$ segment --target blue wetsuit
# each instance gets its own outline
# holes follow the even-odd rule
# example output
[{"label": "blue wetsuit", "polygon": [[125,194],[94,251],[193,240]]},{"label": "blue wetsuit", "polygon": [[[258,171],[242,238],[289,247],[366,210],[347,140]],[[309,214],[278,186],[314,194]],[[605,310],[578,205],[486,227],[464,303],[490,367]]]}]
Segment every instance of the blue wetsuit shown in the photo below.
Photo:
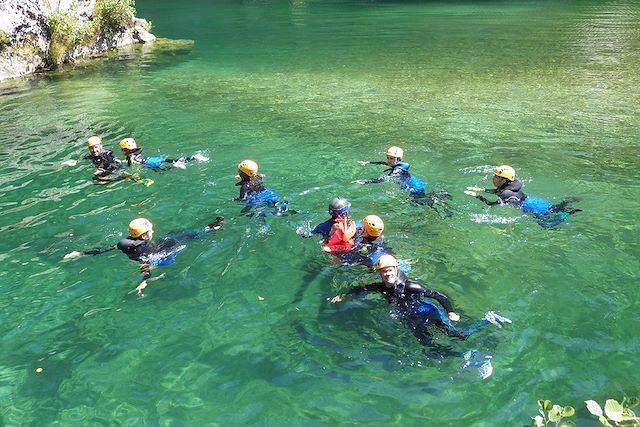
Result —
[{"label": "blue wetsuit", "polygon": [[265,188],[262,182],[262,177],[259,175],[251,177],[245,176],[235,185],[240,187],[240,196],[237,200],[246,202],[242,212],[248,213],[253,209],[258,209],[263,214],[269,214],[280,215],[287,211],[288,201],[285,199],[281,200],[278,194],[272,190]]},{"label": "blue wetsuit", "polygon": [[[489,323],[486,319],[479,321],[465,328],[459,328],[450,321],[447,313],[454,311],[452,304],[444,294],[429,289],[417,282],[408,279],[400,270],[397,282],[391,287],[381,282],[359,286],[350,289],[346,294],[358,294],[371,292],[380,293],[394,308],[395,315],[409,327],[419,342],[424,345],[429,345],[432,341],[432,336],[426,326],[433,325],[447,335],[464,340],[471,334],[477,331],[480,327]],[[431,302],[423,300],[426,298],[436,300],[444,310]]]},{"label": "blue wetsuit", "polygon": [[481,195],[476,197],[488,205],[505,204],[511,204],[517,206],[525,212],[531,214],[538,220],[538,224],[545,228],[553,228],[568,218],[570,214],[581,211],[581,209],[569,207],[568,204],[578,200],[575,198],[569,198],[556,205],[551,204],[548,200],[536,197],[526,195],[522,190],[522,182],[516,178],[514,181],[507,181],[500,187],[496,189],[486,189],[485,192],[494,194],[498,197],[496,201],[490,201]]}]

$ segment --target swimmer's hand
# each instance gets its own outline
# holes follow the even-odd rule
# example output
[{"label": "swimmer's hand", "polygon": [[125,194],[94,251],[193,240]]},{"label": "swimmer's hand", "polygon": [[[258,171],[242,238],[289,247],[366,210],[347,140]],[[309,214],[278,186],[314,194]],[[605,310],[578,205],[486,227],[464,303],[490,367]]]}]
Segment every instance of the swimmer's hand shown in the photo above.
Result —
[{"label": "swimmer's hand", "polygon": [[370,163],[370,161],[363,160],[359,160],[358,163],[362,166],[364,166]]},{"label": "swimmer's hand", "polygon": [[63,259],[65,260],[78,258],[79,257],[83,255],[83,252],[77,251],[73,251],[69,253],[65,255],[64,255]]},{"label": "swimmer's hand", "polygon": [[456,322],[460,320],[460,317],[457,313],[453,312],[449,312],[448,314],[448,318],[453,321],[457,321]]},{"label": "swimmer's hand", "polygon": [[465,189],[464,194],[468,195],[472,197],[478,197],[477,193],[475,192],[477,191],[466,190]]},{"label": "swimmer's hand", "polygon": [[205,231],[215,231],[219,230],[223,227],[224,223],[224,218],[223,216],[219,216],[217,217],[216,217],[215,221],[205,227]]},{"label": "swimmer's hand", "polygon": [[61,163],[62,166],[76,166],[77,162],[76,160],[70,159]]},{"label": "swimmer's hand", "polygon": [[342,302],[344,300],[345,296],[344,294],[339,294],[335,296],[330,300],[330,302],[335,304],[336,303]]},{"label": "swimmer's hand", "polygon": [[331,253],[332,251],[332,250],[329,246],[325,245],[324,244],[321,248],[322,251],[324,252]]},{"label": "swimmer's hand", "polygon": [[468,186],[470,187],[466,187],[466,190],[474,191],[478,192],[482,192],[485,191],[485,188],[472,186]]},{"label": "swimmer's hand", "polygon": [[366,184],[366,180],[360,179],[361,180],[356,180],[352,181],[352,183],[360,185],[362,185]]},{"label": "swimmer's hand", "polygon": [[135,291],[138,296],[143,297],[144,295],[142,292],[142,290],[146,288],[148,284],[146,280],[144,281],[142,281],[135,289]]},{"label": "swimmer's hand", "polygon": [[182,169],[186,169],[186,165],[184,161],[182,160],[178,160],[173,163],[173,165],[174,167]]}]

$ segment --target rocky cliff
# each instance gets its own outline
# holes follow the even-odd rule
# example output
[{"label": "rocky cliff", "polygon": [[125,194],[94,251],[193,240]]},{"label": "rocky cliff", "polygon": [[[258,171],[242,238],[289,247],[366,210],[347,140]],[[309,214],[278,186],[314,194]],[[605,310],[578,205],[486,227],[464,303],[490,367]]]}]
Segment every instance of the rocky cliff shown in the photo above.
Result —
[{"label": "rocky cliff", "polygon": [[[52,67],[58,64],[71,61],[75,58],[98,53],[113,48],[139,42],[151,42],[156,38],[147,31],[149,27],[148,22],[133,17],[133,7],[130,16],[124,15],[120,9],[114,11],[106,8],[117,6],[128,5],[130,0],[0,0],[0,80],[16,77]],[[125,17],[124,22],[114,23],[112,17],[116,12],[120,12],[119,18]]]}]

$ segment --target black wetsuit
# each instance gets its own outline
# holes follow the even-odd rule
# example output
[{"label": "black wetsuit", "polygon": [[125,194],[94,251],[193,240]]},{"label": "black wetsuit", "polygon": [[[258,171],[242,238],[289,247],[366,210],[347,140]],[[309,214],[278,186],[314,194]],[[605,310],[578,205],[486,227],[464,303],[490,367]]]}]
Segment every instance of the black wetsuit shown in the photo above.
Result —
[{"label": "black wetsuit", "polygon": [[494,194],[499,198],[495,201],[490,201],[483,196],[477,196],[477,198],[488,205],[505,204],[510,203],[519,207],[527,197],[521,190],[523,185],[521,181],[517,179],[513,181],[506,181],[501,187],[493,189],[485,189],[484,192]]},{"label": "black wetsuit", "polygon": [[252,177],[248,177],[248,176],[235,184],[236,186],[240,186],[240,195],[238,200],[242,201],[246,200],[248,195],[252,193],[259,193],[265,190],[262,179],[262,176],[258,175]]},{"label": "black wetsuit", "polygon": [[100,181],[121,179],[124,177],[114,173],[120,168],[120,162],[115,157],[112,151],[107,149],[103,149],[95,156],[91,154],[84,157],[86,159],[90,159],[95,167],[94,179]]},{"label": "black wetsuit", "polygon": [[119,168],[119,162],[115,157],[112,151],[107,149],[102,149],[100,153],[95,156],[91,154],[85,156],[85,159],[90,159],[96,168],[102,170],[106,172],[112,172]]},{"label": "black wetsuit", "polygon": [[[359,286],[350,289],[346,294],[356,294],[374,292],[382,294],[388,302],[394,306],[395,312],[402,321],[409,326],[417,340],[424,345],[431,344],[432,337],[425,327],[430,323],[448,335],[464,339],[469,335],[454,327],[449,320],[446,313],[454,311],[452,304],[444,294],[429,289],[417,282],[409,279],[403,273],[398,271],[399,278],[392,288],[381,282]],[[443,307],[446,312],[433,312],[434,305],[423,302],[422,298],[434,299]]]},{"label": "black wetsuit", "polygon": [[125,254],[132,260],[138,262],[143,262],[150,255],[160,251],[155,246],[151,244],[149,240],[145,240],[140,238],[134,238],[130,236],[124,238],[117,243],[116,247]]}]

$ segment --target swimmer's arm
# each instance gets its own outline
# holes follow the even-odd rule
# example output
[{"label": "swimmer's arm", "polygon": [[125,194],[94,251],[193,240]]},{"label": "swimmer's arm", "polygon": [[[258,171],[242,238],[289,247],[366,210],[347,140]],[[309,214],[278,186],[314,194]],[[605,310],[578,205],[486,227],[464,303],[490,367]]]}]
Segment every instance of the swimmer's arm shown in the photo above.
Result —
[{"label": "swimmer's arm", "polygon": [[424,297],[434,299],[445,309],[448,315],[451,320],[459,320],[459,316],[455,312],[453,306],[451,302],[447,296],[439,292],[428,289],[416,283],[410,283],[405,288],[405,292],[413,292],[421,294]]},{"label": "swimmer's arm", "polygon": [[499,204],[499,200],[494,201],[490,201],[482,195],[478,195],[476,191],[472,190],[465,190],[464,193],[481,201],[490,206]]},{"label": "swimmer's arm", "polygon": [[375,161],[359,160],[358,163],[362,166],[364,166],[368,164],[385,165],[387,165],[387,162],[383,161]]},{"label": "swimmer's arm", "polygon": [[96,255],[110,251],[111,251],[117,248],[117,245],[111,245],[109,246],[96,248],[86,251],[83,252],[84,255]]},{"label": "swimmer's arm", "polygon": [[102,247],[93,249],[86,251],[73,251],[67,254],[63,258],[64,260],[77,258],[84,255],[96,255],[116,249],[118,245],[112,245],[110,246]]},{"label": "swimmer's arm", "polygon": [[362,285],[353,287],[345,293],[337,295],[330,300],[333,303],[337,303],[343,301],[347,295],[355,295],[370,292],[380,291],[381,286],[385,286],[380,284],[373,284],[369,285]]},{"label": "swimmer's arm", "polygon": [[151,271],[152,267],[150,264],[146,263],[142,263],[140,266],[140,270],[142,274],[143,279],[143,283],[144,282],[150,278],[151,278]]},{"label": "swimmer's arm", "polygon": [[377,178],[368,179],[364,179],[352,181],[352,183],[363,185],[378,183],[382,183],[388,179],[388,175],[384,175],[384,176]]},{"label": "swimmer's arm", "polygon": [[142,292],[148,285],[150,282],[160,279],[164,277],[164,273],[154,278],[150,278],[151,273],[150,272],[151,266],[148,264],[141,264],[141,272],[145,268],[149,270],[148,272],[148,276],[143,274],[143,281],[132,291],[128,293],[130,294],[134,292],[139,296],[145,296]]},{"label": "swimmer's arm", "polygon": [[479,200],[480,200],[489,206],[496,205],[500,204],[499,200],[491,201],[486,198],[483,196],[480,195],[475,197]]}]

